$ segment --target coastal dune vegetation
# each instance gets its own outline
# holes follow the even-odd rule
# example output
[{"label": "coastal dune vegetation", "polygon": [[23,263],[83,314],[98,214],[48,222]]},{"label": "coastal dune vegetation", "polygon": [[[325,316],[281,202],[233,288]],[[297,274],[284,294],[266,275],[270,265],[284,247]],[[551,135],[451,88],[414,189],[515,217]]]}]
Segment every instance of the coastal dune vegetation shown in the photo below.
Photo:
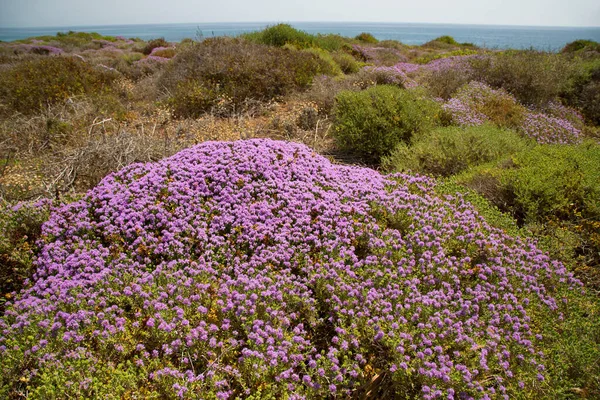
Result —
[{"label": "coastal dune vegetation", "polygon": [[0,397],[12,399],[116,398],[289,399],[353,398],[358,399],[592,399],[600,397],[600,44],[585,39],[569,43],[560,52],[485,49],[444,36],[417,47],[377,38],[366,32],[351,38],[334,35],[311,35],[284,23],[235,37],[187,39],[177,43],[69,32],[0,44]]}]

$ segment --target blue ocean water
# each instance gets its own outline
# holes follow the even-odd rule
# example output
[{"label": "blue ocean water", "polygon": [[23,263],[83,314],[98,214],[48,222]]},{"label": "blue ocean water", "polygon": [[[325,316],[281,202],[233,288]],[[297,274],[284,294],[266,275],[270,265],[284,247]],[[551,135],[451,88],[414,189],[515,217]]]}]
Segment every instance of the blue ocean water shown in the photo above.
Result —
[{"label": "blue ocean water", "polygon": [[[418,45],[443,35],[450,35],[460,42],[468,42],[491,48],[513,48],[517,49],[532,48],[540,50],[557,51],[567,43],[579,39],[588,39],[600,42],[600,27],[542,27],[436,24],[402,23],[358,23],[336,22],[292,22],[292,26],[310,33],[332,33],[353,37],[362,32],[369,32],[380,40],[389,39],[398,40],[406,44]],[[11,41],[35,36],[50,35],[71,30],[76,31],[97,32],[104,35],[135,37],[146,39],[163,37],[169,41],[179,41],[185,38],[195,38],[199,35],[204,37],[221,36],[234,36],[242,33],[262,29],[270,24],[265,22],[256,22],[252,23],[203,23],[94,26],[39,28],[0,28],[0,41]]]}]

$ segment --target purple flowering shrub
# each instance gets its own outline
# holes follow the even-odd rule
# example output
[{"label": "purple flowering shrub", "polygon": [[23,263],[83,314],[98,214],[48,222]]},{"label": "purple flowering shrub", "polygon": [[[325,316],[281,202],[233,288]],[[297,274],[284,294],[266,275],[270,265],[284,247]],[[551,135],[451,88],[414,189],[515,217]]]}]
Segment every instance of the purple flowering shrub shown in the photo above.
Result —
[{"label": "purple flowering shrub", "polygon": [[384,397],[463,398],[540,397],[547,374],[541,347],[546,332],[539,323],[544,318],[557,324],[563,319],[564,297],[579,290],[579,285],[560,263],[551,260],[533,245],[489,226],[461,196],[437,196],[433,179],[399,174],[386,176],[370,169],[335,165],[301,145],[266,140],[207,142],[156,163],[131,165],[105,179],[85,197],[54,212],[44,227],[36,275],[0,320],[1,393],[5,395],[25,390],[40,397],[119,397],[133,390],[147,397],[223,399],[265,395],[289,399],[345,397],[373,391]]},{"label": "purple flowering shrub", "polygon": [[538,143],[547,144],[571,144],[580,143],[582,139],[582,135],[581,130],[577,128],[568,119],[551,116],[541,113],[530,112],[526,114],[525,119],[519,130],[526,136],[536,140]]},{"label": "purple flowering shrub", "polygon": [[[468,82],[469,78],[470,65],[468,61],[474,56],[451,56],[433,60],[425,64],[421,64],[408,62],[402,62],[389,66],[381,65],[364,67],[368,71],[384,73],[389,76],[389,84],[395,84],[410,88],[423,85],[430,89],[434,95],[446,98],[450,96],[443,94],[449,92],[454,92],[458,87]],[[447,85],[451,87],[440,90],[439,85],[436,81],[442,77],[444,77],[443,82],[445,84],[452,80],[457,80],[461,84]]]},{"label": "purple flowering shrub", "polygon": [[59,55],[64,53],[63,49],[53,46],[37,44],[20,44],[15,47],[15,52],[23,52],[36,54],[41,55]]},{"label": "purple flowering shrub", "polygon": [[151,55],[154,49],[157,48],[164,48],[169,47],[170,44],[163,38],[159,38],[148,41],[146,44],[140,51],[141,52],[145,55]]},{"label": "purple flowering shrub", "polygon": [[472,126],[481,125],[487,122],[492,123],[500,127],[509,127],[513,128],[518,127],[523,119],[526,110],[517,101],[512,95],[501,89],[493,89],[489,86],[483,83],[472,81],[466,85],[459,89],[452,98],[443,107],[452,123],[461,126]]}]

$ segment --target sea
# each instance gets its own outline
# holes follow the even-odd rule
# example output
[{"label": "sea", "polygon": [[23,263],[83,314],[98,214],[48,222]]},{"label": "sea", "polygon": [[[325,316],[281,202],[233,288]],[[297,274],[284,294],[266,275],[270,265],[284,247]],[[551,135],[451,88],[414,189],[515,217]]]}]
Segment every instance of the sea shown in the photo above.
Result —
[{"label": "sea", "polygon": [[[588,39],[600,42],[600,27],[561,27],[472,25],[408,23],[308,22],[288,22],[294,27],[312,34],[338,34],[352,38],[362,32],[369,32],[380,40],[393,39],[409,45],[419,45],[443,35],[450,35],[460,42],[466,42],[492,49],[533,49],[547,51],[558,51],[566,44],[578,39]],[[0,41],[12,41],[35,36],[54,35],[58,32],[76,31],[95,32],[105,35],[122,36],[129,38],[137,37],[145,40],[162,37],[169,41],[178,42],[185,38],[197,39],[221,36],[235,36],[243,33],[262,29],[277,22],[254,22],[250,23],[198,23],[86,26],[47,27],[39,28],[0,28]]]}]

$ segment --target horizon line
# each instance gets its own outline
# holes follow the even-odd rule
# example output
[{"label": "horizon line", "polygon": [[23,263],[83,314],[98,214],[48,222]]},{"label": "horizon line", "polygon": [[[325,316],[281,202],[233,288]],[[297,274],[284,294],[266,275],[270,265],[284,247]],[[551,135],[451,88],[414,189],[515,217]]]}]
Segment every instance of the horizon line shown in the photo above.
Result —
[{"label": "horizon line", "polygon": [[325,23],[348,24],[403,24],[426,25],[446,25],[469,26],[504,27],[510,27],[514,28],[518,27],[529,28],[564,28],[587,29],[600,29],[600,25],[596,26],[547,25],[532,25],[510,24],[485,24],[467,23],[445,22],[402,22],[398,21],[394,22],[388,21],[334,21],[318,20],[302,21],[280,20],[273,20],[271,21],[224,21],[202,22],[153,22],[125,24],[100,24],[78,25],[29,26],[0,26],[0,29],[47,29],[70,28],[83,28],[133,26],[162,25],[183,25],[206,24],[273,24],[286,23],[290,24],[299,23]]}]

